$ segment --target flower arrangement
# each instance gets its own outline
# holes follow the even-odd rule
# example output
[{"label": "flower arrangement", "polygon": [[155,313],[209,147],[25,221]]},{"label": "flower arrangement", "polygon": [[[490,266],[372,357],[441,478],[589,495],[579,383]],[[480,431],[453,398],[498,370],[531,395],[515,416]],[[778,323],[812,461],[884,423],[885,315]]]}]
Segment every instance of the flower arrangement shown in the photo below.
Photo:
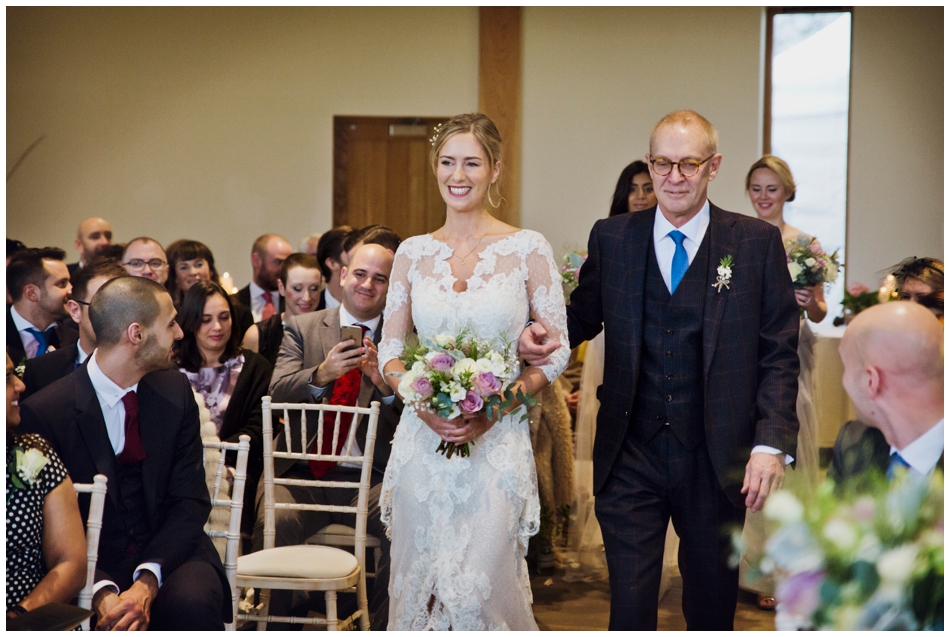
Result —
[{"label": "flower arrangement", "polygon": [[786,241],[787,257],[788,268],[796,290],[824,283],[833,283],[837,278],[840,267],[837,250],[829,255],[820,246],[815,239],[804,234],[800,234],[796,240]]},{"label": "flower arrangement", "polygon": [[812,629],[861,630],[916,630],[943,625],[943,475],[939,469],[929,479],[904,471],[889,483],[882,475],[864,476],[866,488],[836,494],[834,482],[825,480],[811,500],[803,501],[788,491],[778,491],[770,496],[763,511],[775,529],[766,544],[766,554],[759,566],[761,571],[776,573],[777,623],[778,630]]},{"label": "flower arrangement", "polygon": [[579,272],[581,268],[586,261],[588,255],[587,251],[572,251],[565,255],[559,268],[559,272],[561,276],[563,284],[567,291],[576,288],[579,282]]},{"label": "flower arrangement", "polygon": [[[467,330],[463,330],[457,336],[439,335],[432,341],[421,341],[413,335],[407,338],[403,353],[399,358],[408,370],[402,375],[398,390],[405,404],[415,408],[429,411],[445,419],[452,419],[462,415],[483,413],[492,421],[500,418],[502,411],[513,405],[515,398],[530,408],[537,402],[518,388],[515,396],[514,383],[504,384],[515,377],[520,368],[520,362],[512,353],[511,343],[502,337],[500,349],[489,341],[475,337]],[[458,444],[442,441],[436,451],[450,458],[454,455],[465,457],[470,456],[469,443]]]},{"label": "flower arrangement", "polygon": [[837,326],[848,323],[855,315],[868,308],[879,303],[879,292],[870,290],[867,285],[859,282],[853,282],[847,286],[844,293],[842,303],[842,316],[835,319],[833,323]]}]

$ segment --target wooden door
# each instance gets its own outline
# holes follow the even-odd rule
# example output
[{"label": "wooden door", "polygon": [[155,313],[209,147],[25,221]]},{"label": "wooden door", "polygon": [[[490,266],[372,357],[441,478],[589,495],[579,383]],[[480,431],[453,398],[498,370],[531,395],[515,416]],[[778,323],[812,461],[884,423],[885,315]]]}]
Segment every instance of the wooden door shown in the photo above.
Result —
[{"label": "wooden door", "polygon": [[333,226],[346,225],[358,228],[377,223],[385,225],[396,231],[403,239],[435,230],[444,222],[444,205],[429,160],[433,127],[449,118],[419,118],[362,117],[335,116],[334,124]]}]

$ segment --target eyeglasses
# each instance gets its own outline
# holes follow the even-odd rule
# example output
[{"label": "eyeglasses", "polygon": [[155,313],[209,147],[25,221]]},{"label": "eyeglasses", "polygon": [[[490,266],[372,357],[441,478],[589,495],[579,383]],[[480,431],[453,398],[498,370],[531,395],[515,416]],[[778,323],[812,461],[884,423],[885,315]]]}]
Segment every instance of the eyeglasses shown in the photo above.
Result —
[{"label": "eyeglasses", "polygon": [[75,299],[73,299],[75,302],[81,305],[86,306],[90,306],[91,304],[90,302],[82,301]]},{"label": "eyeglasses", "polygon": [[167,262],[159,259],[154,259],[147,261],[140,259],[133,259],[122,264],[133,270],[140,270],[144,269],[146,265],[152,270],[157,270],[167,265]]},{"label": "eyeglasses", "polygon": [[678,162],[672,162],[663,157],[651,158],[650,161],[654,170],[658,175],[663,176],[669,175],[672,171],[674,166],[678,167],[681,175],[684,177],[690,177],[697,174],[701,166],[715,156],[714,154],[701,161],[693,159],[685,159]]}]

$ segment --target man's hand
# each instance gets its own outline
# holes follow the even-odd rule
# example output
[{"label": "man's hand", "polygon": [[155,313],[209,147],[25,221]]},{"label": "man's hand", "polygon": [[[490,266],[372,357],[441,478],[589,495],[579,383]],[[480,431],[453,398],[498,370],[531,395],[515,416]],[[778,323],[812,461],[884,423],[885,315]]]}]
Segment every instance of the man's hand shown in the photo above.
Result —
[{"label": "man's hand", "polygon": [[565,398],[567,407],[571,415],[576,417],[579,404],[580,389],[569,394]]},{"label": "man's hand", "polygon": [[148,628],[150,616],[150,606],[158,591],[158,583],[154,574],[149,571],[143,570],[137,579],[128,590],[117,596],[110,591],[98,599],[96,607],[98,618],[96,630],[124,630],[143,631]]},{"label": "man's hand", "polygon": [[769,494],[781,488],[783,484],[785,471],[784,454],[773,454],[760,452],[752,454],[747,464],[741,493],[746,495],[745,503],[748,508],[756,512],[761,511]]},{"label": "man's hand", "polygon": [[393,391],[380,372],[378,362],[378,351],[376,346],[368,336],[364,336],[363,348],[365,353],[361,359],[359,365],[362,374],[368,377],[384,397],[392,395]]},{"label": "man's hand", "polygon": [[548,339],[548,334],[544,326],[536,322],[524,328],[519,339],[519,352],[521,357],[532,366],[539,366],[549,363],[549,356],[561,346],[558,342]]},{"label": "man's hand", "polygon": [[[315,387],[324,387],[360,365],[365,352],[363,347],[353,347],[357,344],[350,338],[334,346],[328,353],[325,359],[312,375],[311,382]],[[346,348],[352,348],[345,351]]]}]

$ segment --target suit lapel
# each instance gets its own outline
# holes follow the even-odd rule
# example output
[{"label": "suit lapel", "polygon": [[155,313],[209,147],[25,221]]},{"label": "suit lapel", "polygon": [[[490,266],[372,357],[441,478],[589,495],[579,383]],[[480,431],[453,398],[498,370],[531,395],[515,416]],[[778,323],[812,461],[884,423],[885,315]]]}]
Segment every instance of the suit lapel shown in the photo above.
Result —
[{"label": "suit lapel", "polygon": [[76,413],[77,426],[84,440],[90,455],[96,467],[96,471],[106,476],[110,487],[107,491],[114,505],[118,506],[117,484],[115,470],[115,453],[109,438],[99,402],[95,390],[92,385],[86,368],[83,366],[75,372],[76,376]]},{"label": "suit lapel", "polygon": [[644,211],[630,214],[630,220],[626,227],[623,248],[622,262],[626,264],[627,284],[623,286],[630,291],[627,312],[631,325],[631,367],[634,379],[638,379],[640,346],[642,342],[643,299],[648,255],[650,244],[653,240],[653,226],[658,209],[654,207],[651,211]]},{"label": "suit lapel", "polygon": [[157,499],[156,490],[158,481],[152,477],[161,472],[156,465],[159,460],[156,456],[157,452],[164,447],[166,437],[169,432],[168,427],[162,420],[163,409],[161,405],[164,399],[148,381],[148,375],[139,382],[137,391],[139,406],[139,428],[143,446],[146,451],[145,458],[142,462],[142,475],[147,511],[151,512],[155,510]]},{"label": "suit lapel", "polygon": [[741,257],[737,252],[738,240],[734,219],[725,219],[717,207],[710,203],[710,222],[707,230],[709,241],[707,282],[703,322],[703,358],[704,380],[708,373],[716,347],[719,332],[726,305],[735,292],[736,282],[731,282],[730,289],[723,288],[718,293],[714,285],[718,277],[717,270],[721,259],[728,255],[733,257],[733,274],[735,278]]}]

